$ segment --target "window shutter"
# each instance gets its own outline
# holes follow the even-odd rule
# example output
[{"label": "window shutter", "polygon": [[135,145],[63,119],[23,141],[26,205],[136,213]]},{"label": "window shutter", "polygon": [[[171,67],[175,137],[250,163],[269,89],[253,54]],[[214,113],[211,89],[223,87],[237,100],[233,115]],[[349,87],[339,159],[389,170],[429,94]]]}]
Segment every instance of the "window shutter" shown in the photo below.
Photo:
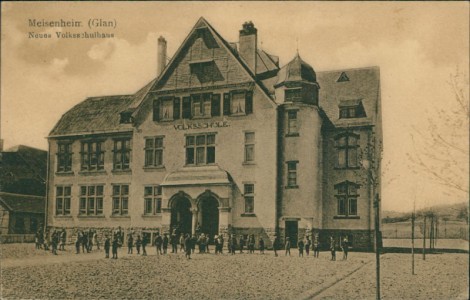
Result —
[{"label": "window shutter", "polygon": [[153,102],[153,121],[159,121],[160,119],[160,104],[159,106],[160,101],[157,99],[156,98]]},{"label": "window shutter", "polygon": [[173,120],[180,119],[180,98],[178,97],[176,98],[174,98],[173,107]]},{"label": "window shutter", "polygon": [[224,93],[223,110],[223,115],[230,115],[230,110],[231,106],[230,99],[230,93]]},{"label": "window shutter", "polygon": [[248,91],[246,92],[245,105],[245,113],[248,114],[254,113],[253,112],[253,93],[252,91]]},{"label": "window shutter", "polygon": [[190,119],[191,115],[191,102],[190,97],[183,97],[183,119]]},{"label": "window shutter", "polygon": [[220,116],[220,94],[214,94],[212,95],[211,108],[211,115],[214,116]]}]

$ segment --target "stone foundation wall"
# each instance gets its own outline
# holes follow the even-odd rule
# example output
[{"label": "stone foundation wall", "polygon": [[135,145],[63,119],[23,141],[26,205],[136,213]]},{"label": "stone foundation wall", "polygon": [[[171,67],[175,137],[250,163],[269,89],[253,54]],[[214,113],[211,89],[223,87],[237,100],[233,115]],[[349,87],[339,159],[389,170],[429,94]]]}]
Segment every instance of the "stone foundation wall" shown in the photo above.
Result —
[{"label": "stone foundation wall", "polygon": [[362,251],[374,251],[374,231],[364,230],[332,230],[324,229],[320,230],[316,229],[318,230],[313,230],[313,235],[318,234],[319,236],[321,249],[325,250],[329,250],[330,240],[330,236],[333,236],[339,245],[340,238],[347,236],[351,247],[353,251],[357,250]]}]

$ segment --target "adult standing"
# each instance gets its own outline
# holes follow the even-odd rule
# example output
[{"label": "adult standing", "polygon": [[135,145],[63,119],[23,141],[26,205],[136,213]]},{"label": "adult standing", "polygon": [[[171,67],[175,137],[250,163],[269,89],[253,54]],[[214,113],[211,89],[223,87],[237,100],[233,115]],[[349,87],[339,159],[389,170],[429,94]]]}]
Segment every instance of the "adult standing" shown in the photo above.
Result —
[{"label": "adult standing", "polygon": [[111,258],[115,259],[118,259],[118,253],[119,239],[118,235],[115,235],[112,243],[112,253],[113,257]]},{"label": "adult standing", "polygon": [[142,242],[140,235],[138,235],[136,239],[136,242],[135,242],[137,254],[140,254],[140,250]]},{"label": "adult standing", "polygon": [[304,246],[304,242],[303,239],[299,239],[298,244],[299,257],[303,257]]},{"label": "adult standing", "polygon": [[260,254],[264,254],[265,245],[264,241],[262,237],[259,238],[259,244],[258,242],[259,246]]},{"label": "adult standing", "polygon": [[305,251],[307,256],[309,256],[309,255],[311,244],[310,236],[307,235],[306,237],[305,246]]},{"label": "adult standing", "polygon": [[109,258],[109,256],[110,248],[111,244],[109,236],[106,236],[104,246],[105,254],[106,254],[105,258]]},{"label": "adult standing", "polygon": [[148,235],[144,233],[142,239],[142,254],[143,256],[147,256],[146,247],[149,241]]},{"label": "adult standing", "polygon": [[273,244],[273,248],[275,256],[276,257],[278,256],[277,251],[279,248],[280,250],[280,241],[278,236],[276,234],[274,240]]},{"label": "adult standing", "polygon": [[128,254],[133,254],[133,250],[134,242],[132,233],[129,233],[128,238],[127,244],[128,248]]},{"label": "adult standing", "polygon": [[248,243],[248,249],[249,253],[254,253],[255,247],[255,239],[254,234],[252,234],[249,236]]},{"label": "adult standing", "polygon": [[333,236],[330,236],[330,243],[331,259],[332,261],[336,261],[336,249],[335,240]]},{"label": "adult standing", "polygon": [[62,230],[60,234],[60,249],[61,251],[65,251],[66,235],[66,233],[65,228],[62,228]]},{"label": "adult standing", "polygon": [[93,242],[96,246],[98,251],[99,249],[100,251],[100,246],[97,232],[95,231],[97,230],[94,230],[93,235]]},{"label": "adult standing", "polygon": [[243,253],[244,246],[245,244],[245,240],[243,235],[240,235],[239,244],[240,249],[240,253]]},{"label": "adult standing", "polygon": [[189,234],[186,234],[186,236],[184,240],[185,257],[188,259],[191,259],[191,248],[192,250],[191,242],[191,238]]},{"label": "adult standing", "polygon": [[237,244],[237,240],[235,234],[232,234],[232,235],[229,241],[230,252],[233,256],[234,255],[236,250]]},{"label": "adult standing", "polygon": [[155,241],[155,243],[157,255],[160,254],[160,255],[164,254],[162,252],[162,245],[163,241],[161,236],[160,235],[158,231],[156,234]]},{"label": "adult standing", "polygon": [[286,238],[285,247],[285,255],[286,257],[288,253],[290,257],[291,252],[290,254],[291,244],[290,237],[288,237]]},{"label": "adult standing", "polygon": [[167,254],[168,245],[169,243],[169,239],[167,233],[164,233],[163,239],[162,240],[163,250],[163,254]]}]

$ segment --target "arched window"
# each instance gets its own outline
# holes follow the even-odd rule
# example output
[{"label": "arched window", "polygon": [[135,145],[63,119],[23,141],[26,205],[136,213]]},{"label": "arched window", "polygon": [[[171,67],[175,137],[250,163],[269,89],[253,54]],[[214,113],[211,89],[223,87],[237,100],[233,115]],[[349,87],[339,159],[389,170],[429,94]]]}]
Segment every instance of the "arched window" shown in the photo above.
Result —
[{"label": "arched window", "polygon": [[335,185],[336,194],[337,202],[337,216],[358,216],[357,201],[358,196],[359,198],[358,190],[360,187],[360,185],[353,182],[345,181]]},{"label": "arched window", "polygon": [[360,165],[358,163],[359,135],[352,133],[345,133],[339,135],[335,137],[335,146],[337,154],[335,168],[356,168]]}]

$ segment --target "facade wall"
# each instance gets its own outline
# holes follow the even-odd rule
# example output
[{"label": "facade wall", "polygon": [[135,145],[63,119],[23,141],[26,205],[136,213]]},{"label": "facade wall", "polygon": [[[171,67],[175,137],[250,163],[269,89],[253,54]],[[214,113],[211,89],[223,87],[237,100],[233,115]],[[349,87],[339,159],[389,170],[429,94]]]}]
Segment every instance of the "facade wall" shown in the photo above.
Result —
[{"label": "facade wall", "polygon": [[10,212],[1,205],[0,206],[0,234],[8,234],[9,232],[9,226]]},{"label": "facade wall", "polygon": [[[320,225],[320,211],[322,195],[321,188],[321,148],[322,143],[321,130],[322,121],[316,106],[301,104],[284,105],[283,117],[284,129],[281,138],[283,146],[282,150],[283,156],[281,168],[282,168],[282,192],[281,219],[279,223],[280,228],[284,228],[285,220],[292,219],[299,219],[299,229],[303,229],[307,230]],[[287,163],[290,161],[297,161],[297,187],[288,187],[288,168]],[[287,127],[287,113],[292,110],[297,111],[297,128],[298,134],[289,134]]]},{"label": "facade wall", "polygon": [[[360,168],[338,168],[335,166],[337,158],[337,151],[335,147],[335,137],[345,132],[345,129],[335,129],[337,130],[325,132],[325,143],[326,148],[324,154],[323,169],[324,167],[324,182],[323,217],[322,228],[327,229],[355,229],[359,230],[364,229],[369,230],[373,230],[373,220],[374,214],[371,193],[371,188],[368,182],[366,171]],[[361,185],[358,190],[357,205],[357,216],[347,217],[342,217],[338,216],[338,201],[336,196],[339,192],[335,189],[335,185],[347,180]],[[358,159],[360,159],[365,152],[370,140],[371,128],[358,128],[356,129],[349,129],[349,131],[360,136],[359,140]]]}]

